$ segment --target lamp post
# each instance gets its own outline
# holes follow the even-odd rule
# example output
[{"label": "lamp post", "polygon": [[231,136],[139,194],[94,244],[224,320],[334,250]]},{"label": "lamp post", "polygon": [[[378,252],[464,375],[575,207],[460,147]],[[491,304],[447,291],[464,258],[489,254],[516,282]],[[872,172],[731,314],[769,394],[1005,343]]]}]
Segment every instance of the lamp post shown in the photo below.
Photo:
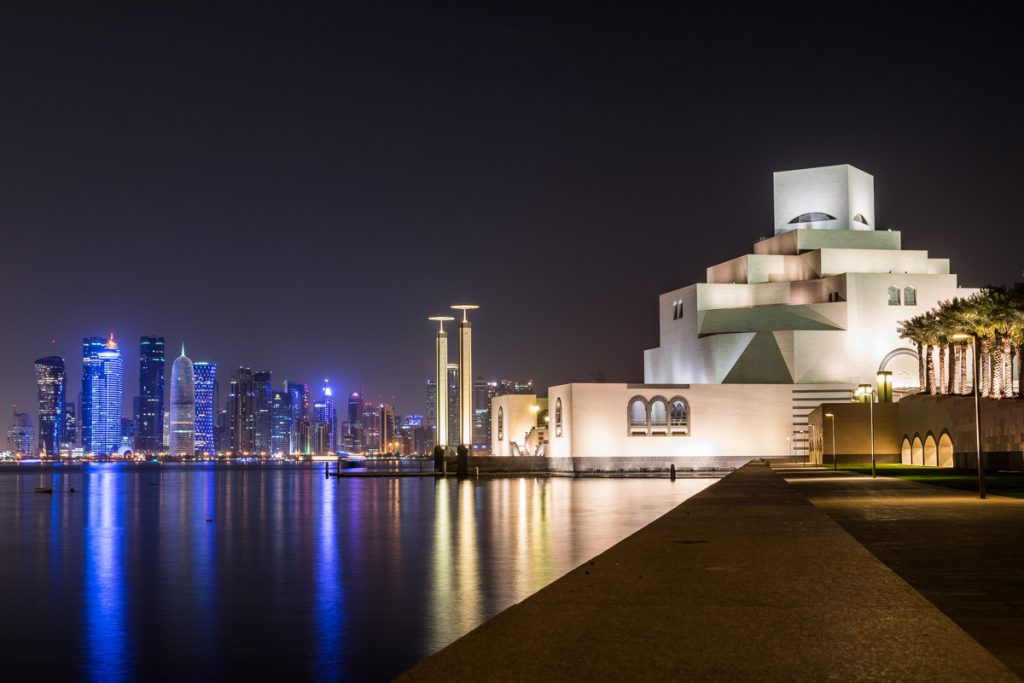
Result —
[{"label": "lamp post", "polygon": [[977,334],[953,334],[952,339],[961,340],[969,339],[971,343],[972,355],[972,378],[975,414],[975,427],[979,498],[986,499],[986,485],[980,435],[980,409],[979,386],[979,360],[977,352]]},{"label": "lamp post", "polygon": [[831,419],[831,425],[833,453],[833,459],[834,471],[837,471],[837,457],[836,444],[835,421],[835,415],[831,413],[826,413],[825,417]]},{"label": "lamp post", "polygon": [[874,433],[873,410],[874,401],[877,391],[875,387],[872,387],[868,396],[869,404],[870,437],[871,463],[872,478],[876,478],[876,458]]}]

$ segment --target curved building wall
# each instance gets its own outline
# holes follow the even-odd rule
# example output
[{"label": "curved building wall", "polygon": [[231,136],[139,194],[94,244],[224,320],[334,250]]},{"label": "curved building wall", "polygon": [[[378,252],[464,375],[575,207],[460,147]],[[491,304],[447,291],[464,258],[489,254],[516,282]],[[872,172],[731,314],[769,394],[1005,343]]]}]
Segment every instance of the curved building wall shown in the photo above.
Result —
[{"label": "curved building wall", "polygon": [[192,456],[195,451],[195,382],[193,362],[183,355],[175,359],[172,367],[170,421],[170,454]]}]

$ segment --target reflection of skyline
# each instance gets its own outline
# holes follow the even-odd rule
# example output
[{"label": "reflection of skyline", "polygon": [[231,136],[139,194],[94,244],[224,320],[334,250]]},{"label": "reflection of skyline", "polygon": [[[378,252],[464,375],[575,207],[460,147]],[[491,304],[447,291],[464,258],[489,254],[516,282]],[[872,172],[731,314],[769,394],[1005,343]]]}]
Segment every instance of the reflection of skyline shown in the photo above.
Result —
[{"label": "reflection of skyline", "polygon": [[[382,678],[395,675],[561,575],[676,504],[685,494],[666,481],[575,481],[568,479],[405,479],[323,480],[321,469],[226,469],[213,466],[163,466],[152,468],[103,465],[55,474],[53,497],[33,495],[39,473],[0,474],[0,495],[17,503],[0,510],[0,528],[10,528],[19,553],[0,553],[0,606],[9,614],[33,613],[33,632],[15,624],[0,624],[0,640],[12,649],[11,665],[39,671],[39,679],[61,675],[61,662],[46,658],[43,642],[65,642],[67,659],[85,678],[115,680],[169,676],[223,676],[259,661],[261,675],[288,678],[298,670],[315,677]],[[4,586],[28,586],[23,595]]]},{"label": "reflection of skyline", "polygon": [[127,626],[126,603],[127,599],[123,563],[125,549],[119,531],[117,519],[119,497],[118,472],[106,468],[98,472],[88,472],[85,492],[88,498],[84,532],[85,544],[84,591],[85,619],[84,630],[88,677],[92,680],[106,682],[129,680],[133,677],[128,654],[131,644]]}]

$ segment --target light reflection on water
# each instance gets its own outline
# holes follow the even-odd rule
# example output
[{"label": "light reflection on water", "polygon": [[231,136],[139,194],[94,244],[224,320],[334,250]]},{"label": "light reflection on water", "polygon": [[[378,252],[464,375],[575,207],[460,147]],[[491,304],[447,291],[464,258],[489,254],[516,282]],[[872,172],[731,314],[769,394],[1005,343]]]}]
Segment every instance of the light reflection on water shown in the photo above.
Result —
[{"label": "light reflection on water", "polygon": [[[24,672],[25,679],[70,678],[103,681],[150,679],[231,679],[247,672],[262,679],[387,680],[596,554],[707,486],[709,480],[493,479],[374,478],[325,480],[319,467],[105,466],[37,471],[0,471],[0,630],[5,672]],[[53,483],[54,495],[32,494],[42,478]]]}]

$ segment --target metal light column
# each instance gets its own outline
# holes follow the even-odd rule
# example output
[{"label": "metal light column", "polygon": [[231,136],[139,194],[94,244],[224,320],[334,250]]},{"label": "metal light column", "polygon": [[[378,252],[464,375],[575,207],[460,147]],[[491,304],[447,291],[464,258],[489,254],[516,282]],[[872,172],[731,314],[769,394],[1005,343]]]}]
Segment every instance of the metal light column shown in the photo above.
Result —
[{"label": "metal light column", "polygon": [[428,319],[439,322],[439,330],[436,336],[436,371],[435,375],[436,389],[436,406],[435,415],[436,419],[435,446],[448,447],[448,393],[447,388],[448,344],[447,335],[443,328],[444,322],[455,320],[450,316],[433,316]]},{"label": "metal light column", "polygon": [[873,387],[869,395],[870,433],[871,459],[871,464],[872,478],[876,478],[876,458],[874,432],[873,409],[874,403],[874,399],[876,395],[876,391]]},{"label": "metal light column", "polygon": [[477,305],[461,304],[451,306],[452,310],[462,310],[463,317],[459,327],[460,335],[459,342],[460,404],[460,444],[471,450],[473,441],[473,416],[472,391],[473,387],[472,370],[472,328],[467,316],[469,310],[479,309]]},{"label": "metal light column", "polygon": [[837,471],[837,457],[836,444],[835,421],[835,415],[830,413],[824,415],[832,421],[831,427],[832,435],[833,459],[834,471]]}]

